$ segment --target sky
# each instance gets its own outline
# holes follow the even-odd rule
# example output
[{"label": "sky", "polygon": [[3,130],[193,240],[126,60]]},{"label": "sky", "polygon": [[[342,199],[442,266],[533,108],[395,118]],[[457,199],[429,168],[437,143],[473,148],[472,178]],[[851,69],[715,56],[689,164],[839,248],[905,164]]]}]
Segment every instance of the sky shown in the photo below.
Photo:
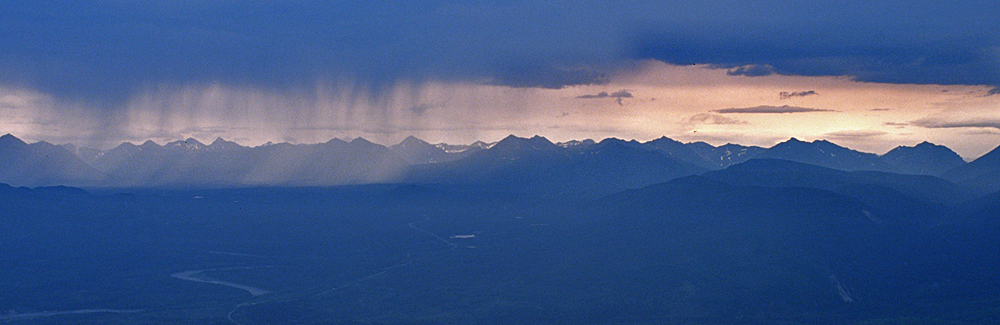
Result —
[{"label": "sky", "polygon": [[219,136],[248,146],[272,142],[312,143],[358,136],[388,145],[413,135],[431,142],[468,143],[476,140],[495,141],[507,135],[543,135],[554,141],[614,137],[644,141],[666,136],[679,140],[769,146],[792,137],[807,140],[824,139],[859,150],[883,153],[896,146],[928,141],[949,146],[970,160],[1000,145],[1000,18],[1000,1],[875,1],[697,1],[256,1],[202,0],[34,1],[8,0],[0,10],[0,133],[11,133],[27,140],[72,143],[105,149],[125,141],[140,142],[149,138],[160,143],[192,137],[208,143]]}]

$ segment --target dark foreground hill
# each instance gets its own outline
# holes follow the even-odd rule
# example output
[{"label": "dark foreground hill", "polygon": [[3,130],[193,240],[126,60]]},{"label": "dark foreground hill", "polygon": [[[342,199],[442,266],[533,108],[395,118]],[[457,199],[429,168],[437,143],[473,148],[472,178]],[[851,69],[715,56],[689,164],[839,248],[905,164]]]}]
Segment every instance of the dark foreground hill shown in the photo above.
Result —
[{"label": "dark foreground hill", "polygon": [[[592,244],[606,243],[621,249],[606,256],[616,268],[634,268],[647,274],[642,287],[667,305],[687,307],[666,309],[687,311],[686,317],[722,315],[716,322],[729,323],[745,318],[752,323],[847,323],[868,311],[907,306],[923,298],[925,288],[944,280],[945,275],[925,273],[946,257],[933,253],[908,224],[879,214],[861,201],[829,191],[796,187],[736,186],[700,177],[691,177],[611,196],[601,201],[603,218],[593,225],[602,234]],[[974,283],[964,283],[962,288],[942,289],[941,294],[948,290],[967,290]]]},{"label": "dark foreground hill", "polygon": [[23,293],[0,296],[2,322],[136,324],[366,324],[453,324],[457,323],[556,324],[987,324],[997,320],[1000,262],[997,258],[996,195],[945,208],[934,223],[915,224],[848,195],[824,189],[795,186],[738,185],[694,175],[589,201],[574,195],[545,198],[506,195],[485,187],[401,185],[174,190],[105,190],[86,192],[69,188],[30,189],[0,186],[0,236],[3,240],[0,291]]},{"label": "dark foreground hill", "polygon": [[901,195],[905,195],[921,201],[945,204],[953,204],[970,199],[971,195],[957,185],[946,180],[931,176],[898,174],[873,171],[845,171],[779,159],[755,159],[720,170],[706,173],[702,176],[735,185],[773,187],[798,187],[822,189],[836,192],[864,200],[868,199],[861,195],[851,195],[851,191],[866,187],[873,188],[882,188],[886,193],[891,192]]}]

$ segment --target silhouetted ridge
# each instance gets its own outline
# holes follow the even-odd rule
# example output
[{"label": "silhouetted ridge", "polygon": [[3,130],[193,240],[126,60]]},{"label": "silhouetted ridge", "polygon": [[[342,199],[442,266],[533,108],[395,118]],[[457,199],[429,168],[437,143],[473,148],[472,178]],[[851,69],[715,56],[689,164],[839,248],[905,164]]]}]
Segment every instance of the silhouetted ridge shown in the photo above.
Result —
[{"label": "silhouetted ridge", "polygon": [[17,137],[10,134],[6,134],[0,137],[0,147],[10,147],[25,146],[28,144]]},{"label": "silhouetted ridge", "polygon": [[0,181],[16,186],[40,186],[70,184],[85,185],[92,185],[103,178],[101,174],[64,147],[51,144],[43,141],[31,144],[27,144],[19,139],[11,135],[0,136]]},{"label": "silhouetted ridge", "polygon": [[185,140],[180,140],[168,143],[163,147],[171,149],[178,149],[195,150],[204,148],[205,146],[204,144],[193,138],[189,138]]},{"label": "silhouetted ridge", "polygon": [[[0,180],[17,185],[160,186],[337,185],[382,182],[434,182],[476,184],[501,184],[513,188],[521,181],[528,188],[565,189],[588,188],[597,192],[638,187],[745,162],[754,158],[787,160],[838,170],[854,171],[867,170],[933,175],[954,166],[948,178],[985,194],[1000,190],[1000,179],[996,176],[1000,159],[996,150],[967,166],[948,148],[924,142],[912,147],[899,147],[882,156],[855,151],[824,140],[806,142],[793,138],[767,149],[729,144],[717,147],[701,142],[684,144],[664,136],[647,142],[609,138],[596,142],[592,140],[572,141],[556,144],[541,136],[522,138],[511,135],[491,145],[480,141],[467,145],[431,144],[411,135],[389,148],[359,137],[348,141],[335,138],[323,143],[311,144],[270,143],[256,147],[246,147],[219,137],[208,146],[191,137],[161,146],[150,140],[138,145],[126,142],[110,150],[85,149],[70,145],[57,146],[43,142],[28,145],[10,134],[0,137],[5,177]],[[438,165],[433,167],[415,167],[426,164]],[[591,181],[593,186],[580,183]]]},{"label": "silhouetted ridge", "polygon": [[418,147],[432,146],[431,144],[416,137],[411,135],[412,136],[408,136],[401,141],[397,146],[403,146],[407,147],[411,146]]},{"label": "silhouetted ridge", "polygon": [[218,136],[211,144],[207,146],[207,148],[215,151],[234,150],[238,149],[242,149],[246,147],[244,147],[234,142],[228,141]]},{"label": "silhouetted ridge", "polygon": [[333,138],[328,141],[322,144],[331,145],[346,145],[348,142],[338,138]]},{"label": "silhouetted ridge", "polygon": [[5,183],[0,183],[0,198],[11,198],[16,197],[25,198],[27,197],[34,198],[57,199],[62,200],[91,195],[86,191],[79,188],[63,186],[46,186],[30,188],[31,187],[14,187]]},{"label": "silhouetted ridge", "polygon": [[513,135],[509,135],[494,145],[490,149],[491,151],[500,152],[520,151],[529,150],[550,150],[560,148],[545,138],[537,135],[530,138],[520,138]]},{"label": "silhouetted ridge", "polygon": [[646,149],[657,151],[669,157],[695,165],[706,168],[713,169],[719,168],[719,166],[709,162],[703,157],[686,145],[678,141],[677,141],[664,136],[650,141],[643,144]]},{"label": "silhouetted ridge", "polygon": [[701,172],[704,168],[674,159],[655,151],[646,149],[639,142],[616,139],[606,139],[594,145],[583,148],[564,148],[553,144],[546,139],[538,136],[529,139],[510,136],[490,148],[452,162],[422,166],[413,166],[404,181],[427,183],[477,184],[499,189],[535,193],[608,193],[622,189],[635,188]]},{"label": "silhouetted ridge", "polygon": [[959,155],[947,147],[933,144],[925,141],[913,147],[899,146],[880,157],[891,167],[892,171],[900,173],[928,175],[940,175],[950,170],[966,163]]},{"label": "silhouetted ridge", "polygon": [[625,146],[633,148],[648,150],[643,147],[641,143],[635,140],[624,140],[616,138],[606,138],[595,144],[597,146]]},{"label": "silhouetted ridge", "polygon": [[817,140],[810,143],[799,140],[794,137],[786,141],[778,144],[760,153],[756,158],[773,158],[794,161],[836,169],[851,171],[856,170],[871,170],[886,171],[890,169],[876,154],[865,153],[842,147],[825,140]]},{"label": "silhouetted ridge", "polygon": [[579,149],[585,148],[596,144],[595,140],[589,139],[583,140],[573,140],[565,142],[556,143],[557,146],[565,148],[570,149],[574,148]]},{"label": "silhouetted ridge", "polygon": [[380,146],[365,139],[361,137],[357,137],[348,143],[355,146],[370,147]]},{"label": "silhouetted ridge", "polygon": [[488,143],[481,141],[476,141],[469,145],[471,147],[483,149],[487,149],[492,147],[492,146],[496,144],[497,143]]}]

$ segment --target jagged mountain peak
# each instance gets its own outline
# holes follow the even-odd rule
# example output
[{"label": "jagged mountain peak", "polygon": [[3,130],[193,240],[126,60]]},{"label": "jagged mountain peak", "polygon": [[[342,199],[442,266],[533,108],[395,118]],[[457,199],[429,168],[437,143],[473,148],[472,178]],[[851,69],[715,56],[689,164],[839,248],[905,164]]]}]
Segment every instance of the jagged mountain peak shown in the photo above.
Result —
[{"label": "jagged mountain peak", "polygon": [[393,148],[402,147],[431,147],[435,146],[431,144],[416,137],[411,135],[402,140],[401,142],[393,146]]},{"label": "jagged mountain peak", "polygon": [[378,146],[378,145],[365,139],[362,137],[358,137],[348,142],[352,145],[376,146]]},{"label": "jagged mountain peak", "polygon": [[924,141],[911,147],[910,146],[900,145],[892,150],[901,149],[925,149],[923,150],[932,149],[947,149],[950,151],[946,146],[940,145],[935,144],[928,141]]},{"label": "jagged mountain peak", "polygon": [[409,136],[408,136],[401,141],[401,143],[427,143],[427,142],[412,135],[411,135]]},{"label": "jagged mountain peak", "polygon": [[726,144],[716,147],[719,148],[759,148],[761,147],[751,146],[746,146],[738,144],[730,143],[726,143]]},{"label": "jagged mountain peak", "polygon": [[333,138],[323,144],[330,145],[343,145],[349,143],[339,138]]},{"label": "jagged mountain peak", "polygon": [[230,141],[225,140],[221,137],[217,137],[207,148],[214,150],[230,150],[242,148],[242,146],[237,143]]},{"label": "jagged mountain peak", "polygon": [[946,154],[950,156],[959,157],[958,154],[953,151],[949,148],[945,146],[939,145],[926,141],[925,141],[911,147],[907,146],[899,146],[891,150],[882,156],[890,156],[895,153],[906,152],[911,152],[915,151],[922,152],[935,152],[941,154]]},{"label": "jagged mountain peak", "polygon": [[8,133],[0,137],[0,147],[4,147],[21,146],[27,145],[27,143],[13,135]]},{"label": "jagged mountain peak", "polygon": [[819,139],[811,141],[807,141],[801,140],[795,137],[792,137],[787,140],[779,143],[773,147],[784,146],[806,146],[810,145],[831,146],[835,147],[844,148],[843,147],[825,139]]},{"label": "jagged mountain peak", "polygon": [[611,137],[613,138],[607,138],[602,140],[595,145],[599,146],[603,146],[602,147],[606,146],[617,145],[637,147],[637,148],[642,146],[642,144],[635,140],[625,140]]},{"label": "jagged mountain peak", "polygon": [[678,144],[683,145],[683,143],[665,136],[660,136],[662,137],[658,138],[648,141],[647,144],[654,144],[665,143]]},{"label": "jagged mountain peak", "polygon": [[787,140],[761,152],[757,158],[775,158],[817,165],[829,168],[844,170],[874,170],[885,171],[891,169],[878,155],[858,151],[837,145],[827,140],[818,140],[811,142],[802,141],[795,138]]},{"label": "jagged mountain peak", "polygon": [[559,148],[546,138],[536,135],[530,138],[521,138],[513,135],[509,135],[491,147],[491,149],[498,150],[543,150],[557,148]]},{"label": "jagged mountain peak", "polygon": [[205,146],[204,144],[193,138],[187,138],[189,139],[171,142],[165,145],[165,147],[173,148],[188,149],[192,150],[204,148]]},{"label": "jagged mountain peak", "polygon": [[912,147],[904,146],[900,146],[895,148],[881,156],[883,160],[892,165],[897,172],[913,174],[939,175],[952,169],[965,164],[965,161],[956,153],[947,147],[924,141]]},{"label": "jagged mountain peak", "polygon": [[488,149],[495,145],[496,143],[497,142],[492,143],[488,143],[481,141],[476,141],[471,144],[468,146],[484,149]]},{"label": "jagged mountain peak", "polygon": [[498,144],[501,143],[506,143],[519,141],[523,140],[527,140],[527,138],[523,138],[516,136],[512,134],[510,134],[499,141],[498,140]]},{"label": "jagged mountain peak", "polygon": [[[444,148],[449,148],[453,149],[456,147],[444,144],[440,145],[434,145],[413,136],[409,136],[397,144],[388,148],[405,161],[411,164],[431,163],[452,160],[459,156],[449,156],[448,151]],[[461,152],[465,150],[458,150],[455,152]]]},{"label": "jagged mountain peak", "polygon": [[100,177],[98,172],[92,169],[74,153],[64,147],[41,141],[29,145],[11,134],[0,136],[0,181],[18,186],[37,186],[60,185],[65,183],[90,184]]},{"label": "jagged mountain peak", "polygon": [[565,148],[585,148],[596,144],[595,140],[589,139],[583,140],[572,140],[564,142],[556,143],[557,146]]},{"label": "jagged mountain peak", "polygon": [[818,139],[810,142],[801,140],[793,137],[785,141],[775,145],[770,149],[793,148],[833,148],[849,150],[854,151],[854,150],[836,144],[832,142],[825,139]]}]

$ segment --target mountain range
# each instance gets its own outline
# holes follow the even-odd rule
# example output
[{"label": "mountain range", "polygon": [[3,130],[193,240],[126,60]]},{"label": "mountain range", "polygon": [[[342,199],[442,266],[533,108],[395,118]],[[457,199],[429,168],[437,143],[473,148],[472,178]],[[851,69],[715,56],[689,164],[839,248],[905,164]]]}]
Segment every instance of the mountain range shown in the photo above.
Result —
[{"label": "mountain range", "polygon": [[313,186],[382,183],[469,184],[535,188],[552,193],[567,191],[606,193],[653,184],[763,159],[788,161],[848,172],[868,171],[940,177],[980,195],[1000,191],[1000,150],[994,150],[968,164],[949,148],[925,142],[912,147],[900,146],[883,155],[861,152],[823,140],[808,142],[793,138],[769,148],[731,144],[715,146],[702,142],[684,143],[664,137],[646,142],[610,138],[599,141],[588,140],[554,143],[543,137],[520,138],[512,135],[496,143],[477,142],[470,145],[431,144],[412,136],[395,145],[384,146],[359,138],[349,141],[337,139],[315,144],[270,143],[252,148],[219,138],[207,145],[193,138],[160,145],[150,140],[138,145],[126,142],[110,150],[99,150],[68,145],[59,146],[44,142],[29,144],[9,134],[0,138],[0,182],[18,186],[68,185],[98,187],[154,187],[173,186],[230,187],[271,185],[286,186]]},{"label": "mountain range", "polygon": [[[666,138],[643,142],[615,138],[554,143],[543,137],[507,137],[495,143],[463,145],[430,144],[412,136],[390,147],[359,139],[311,144],[278,143],[249,148],[220,138],[208,144],[191,139],[166,143],[125,144],[105,151],[42,142],[30,144],[8,135],[0,138],[0,238],[8,238],[0,253],[12,267],[2,268],[10,292],[32,292],[0,299],[9,316],[63,308],[68,300],[85,310],[109,307],[151,311],[125,315],[89,315],[98,323],[167,323],[217,323],[245,321],[256,324],[311,323],[355,323],[376,318],[385,323],[408,323],[431,316],[429,323],[700,324],[988,324],[995,323],[1000,280],[1000,188],[996,188],[1000,148],[967,164],[945,147],[924,143],[876,156],[826,142],[791,139],[770,148],[682,142]],[[227,285],[196,283],[173,276],[177,272],[200,272],[210,280],[275,291],[257,297]]]}]

